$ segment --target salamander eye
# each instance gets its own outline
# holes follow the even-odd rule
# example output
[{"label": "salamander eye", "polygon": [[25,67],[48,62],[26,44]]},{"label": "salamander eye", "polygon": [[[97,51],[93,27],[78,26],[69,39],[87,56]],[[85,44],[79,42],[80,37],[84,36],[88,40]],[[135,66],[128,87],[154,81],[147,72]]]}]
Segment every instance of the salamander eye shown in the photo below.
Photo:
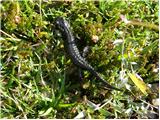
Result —
[{"label": "salamander eye", "polygon": [[61,17],[57,17],[56,20],[56,24],[60,25],[61,24],[63,23],[63,19]]}]

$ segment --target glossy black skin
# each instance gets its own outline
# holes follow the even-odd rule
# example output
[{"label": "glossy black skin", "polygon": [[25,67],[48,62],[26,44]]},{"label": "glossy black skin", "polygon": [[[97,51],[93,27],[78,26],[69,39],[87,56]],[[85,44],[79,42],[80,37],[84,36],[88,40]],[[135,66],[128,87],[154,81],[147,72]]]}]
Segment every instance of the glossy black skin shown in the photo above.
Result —
[{"label": "glossy black skin", "polygon": [[120,91],[122,90],[119,89],[114,87],[109,84],[102,78],[100,76],[88,62],[81,56],[76,44],[75,41],[74,37],[70,28],[70,26],[68,22],[63,18],[62,17],[58,17],[56,20],[56,24],[57,26],[61,31],[63,36],[64,42],[64,46],[66,50],[66,51],[74,64],[80,68],[81,68],[88,71],[99,80],[100,80],[106,85],[107,89],[112,90],[110,89],[114,89]]}]

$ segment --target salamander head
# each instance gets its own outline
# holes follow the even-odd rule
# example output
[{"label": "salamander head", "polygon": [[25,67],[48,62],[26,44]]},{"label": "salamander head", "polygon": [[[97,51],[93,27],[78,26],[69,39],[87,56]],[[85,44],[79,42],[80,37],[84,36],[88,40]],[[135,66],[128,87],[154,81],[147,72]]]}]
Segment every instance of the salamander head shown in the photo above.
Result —
[{"label": "salamander head", "polygon": [[62,17],[58,17],[56,20],[56,24],[58,27],[59,28],[60,28],[63,32],[65,28],[69,29],[70,26],[68,22]]}]

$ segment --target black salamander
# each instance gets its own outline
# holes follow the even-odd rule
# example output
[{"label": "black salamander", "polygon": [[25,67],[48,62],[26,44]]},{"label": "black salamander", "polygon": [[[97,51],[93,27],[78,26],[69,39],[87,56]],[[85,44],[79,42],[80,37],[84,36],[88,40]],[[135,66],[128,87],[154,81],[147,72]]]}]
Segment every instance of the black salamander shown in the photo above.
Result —
[{"label": "black salamander", "polygon": [[62,17],[58,17],[56,20],[56,24],[61,31],[62,33],[62,35],[64,39],[64,46],[66,50],[67,53],[71,59],[74,64],[79,67],[83,69],[88,71],[99,80],[104,83],[109,90],[114,89],[120,91],[121,91],[121,90],[117,88],[112,86],[109,84],[102,78],[100,76],[94,69],[86,60],[85,62],[85,59],[81,56],[76,44],[75,41],[74,37],[71,31],[69,23],[63,18]]}]

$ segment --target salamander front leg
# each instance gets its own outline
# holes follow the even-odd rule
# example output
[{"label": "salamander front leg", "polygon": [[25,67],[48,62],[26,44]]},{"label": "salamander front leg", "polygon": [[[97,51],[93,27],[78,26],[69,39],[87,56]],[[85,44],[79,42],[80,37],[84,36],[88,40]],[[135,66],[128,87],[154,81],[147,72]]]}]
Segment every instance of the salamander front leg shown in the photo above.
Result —
[{"label": "salamander front leg", "polygon": [[[90,50],[90,46],[86,46],[85,48],[84,46],[82,53],[82,57],[85,59],[88,54]],[[78,69],[79,77],[80,81],[84,80],[83,79],[83,73],[81,68]]]}]

